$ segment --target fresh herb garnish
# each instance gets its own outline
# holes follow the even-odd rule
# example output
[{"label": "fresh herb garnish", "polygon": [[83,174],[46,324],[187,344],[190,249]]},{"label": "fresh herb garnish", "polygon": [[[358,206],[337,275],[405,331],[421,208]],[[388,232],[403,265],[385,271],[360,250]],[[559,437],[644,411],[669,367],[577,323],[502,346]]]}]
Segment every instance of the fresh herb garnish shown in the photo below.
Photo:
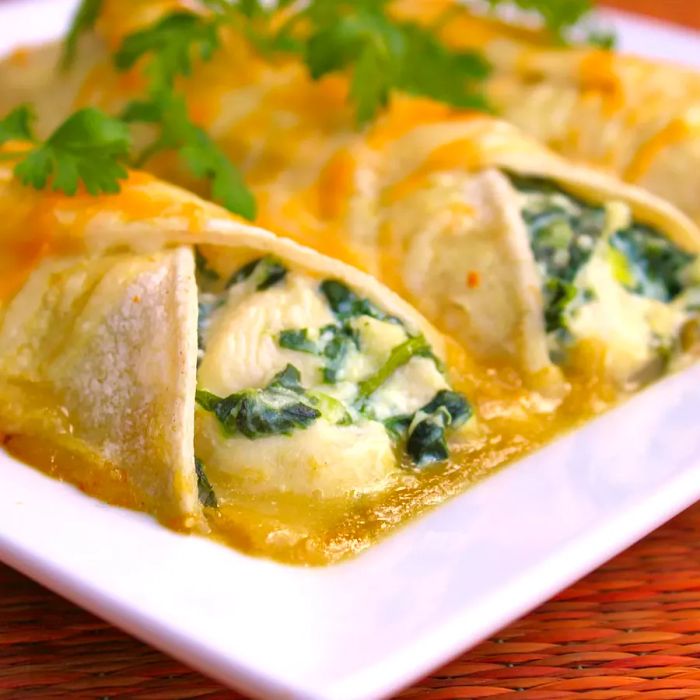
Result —
[{"label": "fresh herb garnish", "polygon": [[0,124],[0,144],[12,139],[30,140],[33,145],[24,150],[15,150],[2,154],[2,160],[18,160],[14,170],[15,174],[23,184],[42,190],[50,181],[52,190],[59,190],[68,195],[74,195],[81,183],[90,194],[117,193],[120,189],[119,181],[126,178],[128,174],[124,164],[128,156],[131,143],[130,136],[126,125],[94,108],[84,108],[73,114],[42,143],[37,141],[31,129],[32,113],[28,106],[20,106],[11,112]]},{"label": "fresh herb garnish", "polygon": [[35,118],[35,114],[31,105],[24,104],[17,107],[7,114],[5,118],[0,121],[0,145],[9,141],[34,141],[35,138],[32,127],[32,123]]},{"label": "fresh herb garnish", "polygon": [[151,82],[151,89],[171,89],[178,75],[191,75],[193,54],[204,60],[209,60],[219,45],[217,19],[198,15],[187,12],[175,12],[164,17],[153,25],[127,36],[113,57],[114,63],[118,70],[124,71],[129,69],[144,56],[149,55],[150,61],[145,71]]},{"label": "fresh herb garnish", "polygon": [[488,74],[488,65],[482,56],[474,52],[452,50],[442,43],[432,30],[413,23],[394,20],[388,13],[389,0],[311,0],[307,7],[299,11],[296,21],[311,29],[299,47],[312,77],[316,80],[334,71],[351,71],[350,96],[355,106],[358,125],[364,125],[388,104],[392,92],[396,90],[431,97],[458,107],[484,109],[486,104],[481,87],[482,82]]},{"label": "fresh herb garnish", "polygon": [[130,69],[139,61],[146,59],[144,72],[149,82],[147,98],[134,100],[127,105],[122,115],[123,119],[131,123],[147,123],[160,130],[158,135],[135,159],[135,164],[140,167],[160,151],[175,150],[195,177],[210,181],[212,198],[233,212],[249,219],[255,218],[255,200],[247,187],[239,170],[206,132],[191,120],[185,100],[175,89],[175,80],[180,75],[186,76],[191,74],[193,56],[207,61],[218,47],[219,17],[198,15],[186,12],[177,12],[166,16],[151,26],[127,36],[114,56],[115,67],[122,71]]},{"label": "fresh herb garnish", "polygon": [[233,274],[228,281],[226,285],[227,288],[234,285],[254,277],[255,287],[257,291],[264,291],[281,281],[286,277],[288,270],[280,261],[270,255],[264,257],[255,259],[246,264]]},{"label": "fresh herb garnish", "polygon": [[262,389],[247,389],[223,398],[202,390],[196,391],[196,401],[204,410],[214,413],[221,425],[226,435],[231,437],[241,435],[252,440],[274,435],[290,435],[293,431],[306,429],[323,414],[313,405],[314,399],[307,394],[300,383],[300,372],[292,365],[287,365],[284,370],[277,374],[268,386]]},{"label": "fresh herb garnish", "polygon": [[[206,12],[176,10],[125,37],[113,56],[116,68],[123,71],[141,65],[148,82],[146,93],[128,103],[122,115],[122,122],[147,124],[156,129],[156,136],[138,155],[131,154],[125,124],[95,111],[92,116],[83,109],[67,119],[62,134],[54,133],[45,147],[32,154],[27,165],[18,170],[24,182],[42,189],[50,179],[56,188],[72,195],[82,181],[89,193],[118,192],[118,180],[125,178],[124,162],[140,167],[161,151],[175,151],[196,178],[210,181],[211,197],[235,213],[250,219],[255,218],[255,201],[240,172],[214,140],[189,115],[186,100],[176,87],[177,76],[190,76],[195,60],[208,61],[220,47],[220,29],[225,26],[235,28],[265,54],[280,52],[300,54],[314,79],[338,71],[350,74],[349,97],[354,102],[358,124],[367,124],[388,101],[395,90],[425,96],[459,107],[487,108],[481,87],[490,70],[482,54],[451,49],[439,39],[439,24],[431,27],[400,20],[392,15],[390,0],[311,0],[305,4],[282,0],[272,4],[259,0],[203,0]],[[487,0],[493,7],[508,2],[538,14],[559,38],[591,8],[588,0]],[[74,63],[79,37],[96,26],[104,0],[82,0],[66,36],[61,64],[65,69]],[[610,44],[610,36],[597,33],[592,37],[599,43]],[[24,140],[30,135],[28,129],[16,131]],[[18,127],[5,119],[6,129]]]},{"label": "fresh herb garnish", "polygon": [[[391,95],[397,91],[432,98],[459,108],[489,109],[482,89],[490,67],[481,52],[452,49],[440,40],[438,29],[460,5],[448,8],[435,27],[398,19],[393,15],[391,0],[312,0],[303,4],[286,1],[277,4],[284,10],[282,23],[270,21],[275,13],[264,0],[250,0],[240,3],[223,1],[207,2],[233,21],[236,11],[245,18],[244,33],[262,53],[296,53],[302,57],[312,78],[317,79],[339,70],[350,75],[349,95],[355,107],[357,123],[362,127],[389,103]],[[571,28],[579,24],[592,8],[590,0],[487,0],[492,7],[509,4],[539,15],[550,32],[559,42],[567,39]],[[610,46],[613,42],[612,34],[594,30],[587,35],[588,42]]]},{"label": "fresh herb garnish", "polygon": [[72,19],[69,30],[64,41],[63,52],[61,63],[62,69],[68,69],[74,62],[77,50],[78,41],[81,35],[93,28],[101,12],[104,0],[82,0]]},{"label": "fresh herb garnish", "polygon": [[205,468],[201,460],[195,457],[195,466],[198,489],[198,496],[201,503],[206,507],[218,507],[218,502],[214,490],[206,475]]}]

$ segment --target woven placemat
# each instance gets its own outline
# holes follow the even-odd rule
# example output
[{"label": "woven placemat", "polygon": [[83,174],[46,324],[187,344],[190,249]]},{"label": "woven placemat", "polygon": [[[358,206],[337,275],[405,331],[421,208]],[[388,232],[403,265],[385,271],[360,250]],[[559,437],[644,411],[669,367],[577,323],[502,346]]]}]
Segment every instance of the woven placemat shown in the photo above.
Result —
[{"label": "woven placemat", "polygon": [[[671,700],[700,697],[700,503],[543,606],[403,693],[401,697],[437,700],[514,697],[518,700],[573,698],[603,700],[641,696],[646,699]],[[7,567],[0,565],[0,698],[132,698],[158,700],[242,697],[141,643],[60,598]]]}]

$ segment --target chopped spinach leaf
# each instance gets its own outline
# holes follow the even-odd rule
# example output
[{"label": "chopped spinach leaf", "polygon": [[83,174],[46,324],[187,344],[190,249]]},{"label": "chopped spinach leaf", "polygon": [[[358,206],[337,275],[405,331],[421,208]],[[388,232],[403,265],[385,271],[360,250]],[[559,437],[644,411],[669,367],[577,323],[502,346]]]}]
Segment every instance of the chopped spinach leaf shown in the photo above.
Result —
[{"label": "chopped spinach leaf", "polygon": [[425,414],[418,412],[408,432],[408,438],[406,444],[407,453],[417,467],[423,467],[433,463],[446,460],[449,455],[445,434],[445,430],[449,423],[449,414],[445,408],[441,408],[435,414]]},{"label": "chopped spinach leaf", "polygon": [[301,375],[298,369],[291,364],[287,364],[284,369],[274,376],[271,382],[267,387],[271,389],[278,388],[283,388],[294,392],[298,394],[302,394],[305,391],[301,385]]},{"label": "chopped spinach leaf", "polygon": [[231,276],[226,286],[229,287],[254,277],[255,283],[255,287],[257,291],[264,291],[276,284],[284,279],[288,271],[281,262],[270,256],[266,256],[261,258],[255,259],[246,264]]},{"label": "chopped spinach leaf", "polygon": [[195,402],[199,405],[206,411],[213,412],[222,400],[220,397],[208,391],[197,389],[195,395]]},{"label": "chopped spinach leaf", "polygon": [[279,337],[279,345],[284,348],[309,354],[318,354],[318,348],[316,343],[309,338],[308,329],[288,329],[280,332]]},{"label": "chopped spinach leaf", "polygon": [[287,365],[284,370],[277,374],[268,386],[262,389],[247,389],[222,398],[201,390],[196,391],[196,401],[204,410],[214,413],[227,436],[243,435],[251,440],[274,435],[289,435],[296,430],[306,429],[321,416],[321,411],[312,405],[316,400],[306,394],[300,383],[300,373],[293,365]]},{"label": "chopped spinach leaf", "polygon": [[352,347],[359,348],[359,337],[357,331],[348,323],[330,324],[320,329],[319,340],[315,342],[309,338],[309,329],[290,329],[282,331],[278,338],[280,346],[284,348],[324,357],[328,361],[323,369],[323,382],[329,384],[336,383],[349,352]]},{"label": "chopped spinach leaf", "polygon": [[308,393],[314,404],[320,411],[324,419],[333,424],[344,426],[351,425],[353,421],[351,414],[345,408],[341,401],[323,392],[309,391]]},{"label": "chopped spinach leaf", "polygon": [[466,422],[472,415],[472,408],[464,396],[451,390],[441,390],[424,406],[412,415],[402,415],[393,417],[383,422],[392,439],[405,442],[406,452],[417,467],[422,467],[448,458],[449,452],[446,440],[446,429],[458,427]]},{"label": "chopped spinach leaf", "polygon": [[323,372],[324,382],[330,384],[336,383],[344,363],[352,347],[359,348],[359,338],[357,333],[348,323],[337,326],[329,325],[322,329],[321,338],[324,344],[322,354],[328,360]]},{"label": "chopped spinach leaf", "polygon": [[358,297],[356,293],[339,280],[328,279],[321,283],[320,288],[335,316],[342,321],[364,315],[383,321],[387,321],[400,324],[400,319],[386,314],[368,299]]},{"label": "chopped spinach leaf", "polygon": [[384,421],[384,425],[391,438],[396,441],[402,440],[405,436],[411,424],[413,417],[411,414],[403,414],[388,418]]},{"label": "chopped spinach leaf", "polygon": [[544,312],[546,333],[564,330],[568,330],[567,319],[571,306],[578,294],[576,286],[572,283],[568,282],[556,277],[551,277],[544,283],[545,314]]},{"label": "chopped spinach leaf", "polygon": [[443,408],[447,411],[450,417],[450,426],[457,427],[465,423],[472,416],[472,409],[469,403],[463,395],[457,392],[449,390],[440,390],[430,402],[424,406],[420,410],[426,413],[432,414]]},{"label": "chopped spinach leaf", "polygon": [[645,297],[665,302],[671,301],[683,291],[682,271],[695,259],[692,255],[682,250],[649,226],[639,224],[635,224],[630,227],[614,233],[610,239],[610,247],[623,255],[627,261],[628,278],[624,285],[629,291]]},{"label": "chopped spinach leaf", "polygon": [[431,348],[427,341],[422,335],[410,337],[410,338],[393,348],[389,356],[385,362],[376,373],[359,384],[359,398],[366,398],[375,392],[397,369],[406,364],[415,356],[433,357]]},{"label": "chopped spinach leaf", "polygon": [[547,276],[553,276],[570,283],[592,255],[595,243],[601,236],[606,224],[606,214],[603,207],[590,205],[567,193],[550,181],[512,176],[513,185],[527,197],[522,212],[523,219],[527,228],[534,256],[543,273]]},{"label": "chopped spinach leaf", "polygon": [[267,289],[284,279],[287,273],[287,269],[280,263],[271,259],[266,259],[264,273],[261,278],[256,287],[257,291],[263,291]]},{"label": "chopped spinach leaf", "polygon": [[522,217],[527,229],[533,254],[543,277],[544,319],[547,334],[556,333],[559,341],[570,341],[569,321],[576,310],[595,298],[590,290],[580,289],[573,281],[590,259],[597,243],[601,238],[606,227],[607,215],[604,207],[589,204],[566,192],[549,180],[511,176],[512,184],[525,196],[522,212]]},{"label": "chopped spinach leaf", "polygon": [[203,463],[199,458],[195,457],[195,466],[198,489],[198,496],[201,503],[206,507],[218,507],[218,502],[215,493],[207,477]]}]

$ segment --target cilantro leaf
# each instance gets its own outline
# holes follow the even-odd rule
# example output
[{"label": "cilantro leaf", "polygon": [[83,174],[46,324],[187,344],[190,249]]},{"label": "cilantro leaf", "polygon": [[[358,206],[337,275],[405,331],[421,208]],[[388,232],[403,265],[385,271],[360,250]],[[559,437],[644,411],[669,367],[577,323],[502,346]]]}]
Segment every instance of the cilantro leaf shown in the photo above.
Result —
[{"label": "cilantro leaf", "polygon": [[121,117],[129,122],[143,122],[160,127],[160,133],[135,161],[136,166],[142,166],[157,152],[174,149],[187,167],[196,177],[210,182],[211,197],[231,211],[252,220],[257,212],[254,197],[246,185],[240,171],[207,133],[190,119],[185,99],[174,90],[176,76],[191,74],[193,55],[207,61],[219,46],[218,31],[220,19],[217,15],[206,17],[184,12],[177,12],[166,16],[152,26],[127,36],[113,58],[116,68],[123,71],[133,67],[141,58],[150,57],[144,71],[149,79],[149,98],[131,101],[125,109]]},{"label": "cilantro leaf", "polygon": [[231,211],[248,219],[254,219],[256,212],[255,199],[246,185],[240,171],[205,131],[190,120],[185,100],[172,90],[154,90],[150,100],[133,101],[126,106],[121,118],[129,122],[141,122],[153,124],[160,128],[160,133],[135,161],[136,166],[141,166],[151,157],[160,151],[176,150],[183,161],[195,176],[210,182],[212,198]]},{"label": "cilantro leaf", "polygon": [[19,106],[10,112],[4,119],[0,120],[0,144],[13,140],[27,141],[31,141],[35,140],[32,125],[35,116],[32,106],[24,104]]},{"label": "cilantro leaf", "polygon": [[64,70],[70,67],[74,62],[77,50],[78,40],[83,33],[93,28],[101,12],[104,0],[83,0],[74,15],[68,32],[64,41],[63,52],[61,62],[61,66]]},{"label": "cilantro leaf", "polygon": [[15,168],[15,173],[22,183],[41,190],[52,177],[52,189],[62,191],[70,196],[75,194],[81,181],[90,194],[115,193],[120,190],[119,181],[127,177],[127,171],[121,161],[127,158],[131,143],[126,123],[109,117],[99,110],[92,108],[85,108],[73,114],[42,144],[31,150]]},{"label": "cilantro leaf", "polygon": [[211,195],[214,200],[222,204],[229,210],[251,220],[255,218],[256,212],[255,198],[247,187],[240,171],[229,159],[227,155],[220,149],[204,130],[194,126],[180,149],[180,154],[192,173],[199,178],[206,179],[211,182]]},{"label": "cilantro leaf", "polygon": [[192,66],[192,56],[197,54],[204,60],[208,60],[218,47],[218,24],[216,20],[207,18],[186,12],[177,12],[168,15],[153,25],[127,36],[113,57],[116,68],[123,71],[131,68],[136,62],[147,54],[152,56],[146,71],[152,82],[152,87],[159,88],[172,87],[177,75],[190,75]]},{"label": "cilantro leaf", "polygon": [[313,0],[305,13],[313,29],[304,47],[304,58],[312,78],[318,79],[331,72],[351,69],[350,97],[355,104],[358,125],[364,125],[375,117],[378,111],[387,106],[392,91],[398,90],[434,98],[455,106],[484,109],[487,105],[480,91],[480,84],[488,75],[488,65],[481,56],[473,52],[455,51],[442,44],[432,30],[412,23],[395,21],[386,14],[386,2],[334,3]]}]

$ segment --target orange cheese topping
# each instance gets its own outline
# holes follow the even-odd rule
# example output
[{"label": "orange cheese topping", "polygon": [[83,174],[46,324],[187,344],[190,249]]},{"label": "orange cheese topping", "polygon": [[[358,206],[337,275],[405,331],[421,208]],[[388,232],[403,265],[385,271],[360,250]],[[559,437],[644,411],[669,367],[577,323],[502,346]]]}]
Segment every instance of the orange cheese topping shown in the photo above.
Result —
[{"label": "orange cheese topping", "polygon": [[696,125],[690,124],[684,115],[672,120],[662,129],[655,134],[638,149],[632,161],[624,173],[624,179],[635,182],[643,178],[660,154],[669,147],[683,142],[694,133],[700,133],[700,128]]},{"label": "orange cheese topping", "polygon": [[161,185],[148,173],[131,171],[119,194],[94,196],[81,189],[73,197],[48,190],[39,192],[11,178],[9,172],[0,173],[3,190],[0,199],[0,251],[0,301],[13,295],[43,258],[59,254],[77,254],[86,250],[86,236],[94,225],[111,217],[125,223],[162,217],[177,217],[185,220],[187,232],[200,231],[204,221],[214,211],[221,217],[229,214],[200,202],[189,195],[176,195],[170,186]]},{"label": "orange cheese topping", "polygon": [[590,93],[603,96],[604,113],[608,118],[625,106],[625,94],[624,85],[619,74],[617,67],[619,59],[615,54],[609,51],[596,50],[588,52],[581,62],[579,72],[583,95]]}]

